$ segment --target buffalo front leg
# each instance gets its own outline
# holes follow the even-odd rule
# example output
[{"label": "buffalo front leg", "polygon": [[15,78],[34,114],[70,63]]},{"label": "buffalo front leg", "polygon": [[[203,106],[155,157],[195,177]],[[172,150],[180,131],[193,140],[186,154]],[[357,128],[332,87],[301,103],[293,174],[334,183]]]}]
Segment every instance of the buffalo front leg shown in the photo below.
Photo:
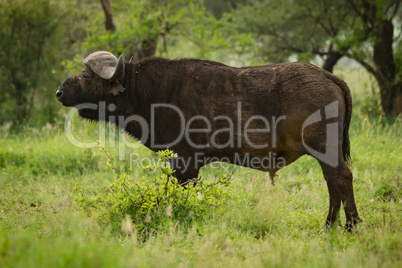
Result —
[{"label": "buffalo front leg", "polygon": [[352,173],[343,160],[342,158],[338,166],[334,167],[322,162],[320,162],[323,172],[325,179],[326,179],[330,197],[330,204],[329,213],[327,219],[327,224],[333,225],[336,220],[338,212],[340,208],[340,203],[342,202],[344,207],[346,218],[346,229],[350,230],[354,225],[361,221],[361,220],[358,214],[355,202],[353,186],[353,177]]}]

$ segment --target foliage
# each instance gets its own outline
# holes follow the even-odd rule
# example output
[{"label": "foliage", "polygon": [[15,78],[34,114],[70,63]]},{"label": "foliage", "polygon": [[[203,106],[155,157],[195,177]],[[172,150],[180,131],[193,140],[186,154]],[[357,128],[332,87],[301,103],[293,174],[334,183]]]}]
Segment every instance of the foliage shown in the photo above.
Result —
[{"label": "foliage", "polygon": [[104,148],[100,148],[108,155],[108,166],[115,171],[116,177],[109,186],[106,192],[97,195],[91,196],[76,184],[75,190],[78,196],[77,201],[78,206],[83,209],[94,208],[108,214],[112,223],[120,229],[120,224],[127,216],[131,219],[137,231],[146,238],[150,235],[166,230],[169,222],[178,222],[183,229],[189,228],[197,220],[203,220],[217,208],[229,202],[231,195],[228,188],[231,182],[225,175],[221,178],[216,179],[212,182],[206,182],[200,179],[185,186],[178,184],[177,179],[171,175],[175,172],[168,166],[167,161],[172,158],[178,156],[169,150],[159,151],[158,154],[160,158],[157,164],[144,167],[148,171],[148,176],[139,180],[130,177],[127,172],[119,175],[112,163],[111,157]]},{"label": "foliage", "polygon": [[200,58],[208,58],[210,54],[218,49],[222,50],[234,47],[239,44],[243,49],[245,44],[251,44],[251,38],[246,34],[238,34],[233,27],[231,28],[227,18],[219,20],[208,13],[202,0],[181,1],[161,1],[157,0],[149,1],[131,1],[123,0],[113,2],[114,19],[117,25],[115,31],[105,31],[102,24],[103,16],[98,16],[90,30],[90,34],[81,45],[82,49],[86,51],[107,50],[117,55],[123,54],[128,58],[132,57],[137,60],[157,54],[162,55],[168,55],[168,47],[178,42],[183,37],[194,45],[195,50],[194,55]]},{"label": "foliage", "polygon": [[247,3],[247,0],[223,0],[219,1],[211,0],[205,0],[205,5],[208,11],[212,13],[216,18],[221,18],[225,13],[229,13],[234,9],[235,9],[239,6]]},{"label": "foliage", "polygon": [[321,57],[323,61],[329,60],[334,53],[342,49],[338,42],[342,37],[340,33],[348,29],[353,21],[348,10],[342,1],[315,1],[301,0],[291,1],[273,0],[271,1],[255,1],[234,11],[237,27],[243,32],[252,32],[259,45],[259,54],[265,56],[265,60],[271,62],[284,62],[288,61],[290,57],[306,61],[312,60],[316,56]]},{"label": "foliage", "polygon": [[[25,120],[31,115],[33,107],[37,97],[41,95],[43,103],[47,99],[42,96],[47,96],[48,90],[56,88],[55,79],[60,77],[55,77],[57,61],[55,50],[60,43],[56,37],[60,20],[59,14],[55,13],[56,7],[53,1],[49,0],[17,1],[5,0],[0,2],[0,46],[0,96],[0,122],[11,121],[20,123]],[[48,105],[50,113],[55,108]]]}]

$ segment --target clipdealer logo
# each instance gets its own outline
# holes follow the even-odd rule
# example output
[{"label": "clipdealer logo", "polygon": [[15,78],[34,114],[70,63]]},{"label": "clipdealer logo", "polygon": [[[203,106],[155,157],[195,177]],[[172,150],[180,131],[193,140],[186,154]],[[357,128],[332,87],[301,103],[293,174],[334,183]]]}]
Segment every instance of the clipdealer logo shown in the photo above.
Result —
[{"label": "clipdealer logo", "polygon": [[335,168],[338,164],[339,154],[338,142],[339,136],[338,132],[339,130],[338,122],[326,124],[326,150],[324,154],[312,148],[306,144],[305,140],[304,129],[309,126],[313,124],[321,121],[339,117],[338,116],[338,100],[332,103],[325,106],[325,114],[323,118],[322,114],[320,109],[315,112],[307,118],[302,127],[302,141],[305,148],[311,155],[325,163]]}]

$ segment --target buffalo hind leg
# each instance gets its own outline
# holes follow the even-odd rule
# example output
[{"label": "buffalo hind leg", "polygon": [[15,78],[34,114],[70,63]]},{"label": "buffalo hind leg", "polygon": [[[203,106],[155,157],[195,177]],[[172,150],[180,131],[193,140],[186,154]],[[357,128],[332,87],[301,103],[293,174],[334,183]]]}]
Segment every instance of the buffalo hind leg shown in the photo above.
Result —
[{"label": "buffalo hind leg", "polygon": [[331,179],[327,179],[324,172],[325,181],[326,180],[329,193],[329,210],[328,215],[326,221],[326,226],[330,227],[334,226],[335,222],[337,221],[341,204],[341,198],[338,192],[336,185],[332,182],[331,183]]},{"label": "buffalo hind leg", "polygon": [[340,206],[342,201],[344,207],[346,218],[346,229],[350,230],[354,225],[361,221],[359,216],[357,210],[354,197],[353,182],[353,177],[352,173],[343,160],[344,159],[340,159],[339,166],[333,167],[325,163],[320,161],[324,176],[326,180],[329,192],[330,198],[330,204],[329,213],[327,219],[327,224],[332,225],[335,223]]}]

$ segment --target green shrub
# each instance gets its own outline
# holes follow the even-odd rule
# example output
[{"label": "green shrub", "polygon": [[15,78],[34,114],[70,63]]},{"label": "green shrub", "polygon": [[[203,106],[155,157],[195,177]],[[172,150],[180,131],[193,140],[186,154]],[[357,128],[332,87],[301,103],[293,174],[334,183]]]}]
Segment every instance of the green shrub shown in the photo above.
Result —
[{"label": "green shrub", "polygon": [[146,238],[150,235],[168,230],[170,222],[178,223],[183,230],[189,228],[195,221],[204,219],[213,215],[217,208],[228,203],[232,196],[228,187],[232,181],[225,175],[210,182],[205,182],[201,178],[191,182],[184,186],[179,184],[176,178],[171,175],[175,172],[167,165],[168,160],[178,155],[169,150],[157,152],[160,158],[157,164],[143,167],[147,172],[145,176],[140,179],[131,178],[127,172],[120,174],[114,166],[108,153],[102,148],[108,156],[108,166],[115,172],[115,177],[105,192],[97,194],[90,194],[90,187],[85,190],[76,185],[75,190],[78,206],[85,211],[93,209],[100,211],[112,225],[115,231],[119,229],[122,222],[127,217],[131,219],[136,232]]}]

